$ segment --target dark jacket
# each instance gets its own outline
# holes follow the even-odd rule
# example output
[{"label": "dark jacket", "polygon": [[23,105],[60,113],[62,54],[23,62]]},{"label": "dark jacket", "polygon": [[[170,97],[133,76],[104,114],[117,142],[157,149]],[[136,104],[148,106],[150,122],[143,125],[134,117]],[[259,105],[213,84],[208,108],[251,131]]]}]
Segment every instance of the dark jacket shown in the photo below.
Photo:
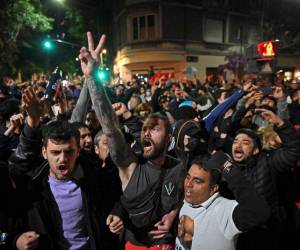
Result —
[{"label": "dark jacket", "polygon": [[277,192],[277,188],[281,189],[285,187],[277,187],[278,179],[282,173],[287,171],[296,166],[296,162],[300,159],[300,138],[299,133],[296,132],[291,125],[292,124],[286,122],[282,127],[275,129],[282,141],[282,147],[276,150],[266,152],[264,151],[256,158],[251,159],[245,167],[245,173],[248,178],[253,181],[258,193],[264,196],[268,203],[271,208],[272,215],[279,219],[280,219],[279,208],[278,206],[279,204]]},{"label": "dark jacket", "polygon": [[0,250],[9,250],[15,248],[13,247],[17,236],[24,232],[23,229],[22,220],[21,220],[24,210],[22,206],[21,198],[21,194],[15,189],[14,184],[8,173],[8,165],[4,162],[0,162],[0,195],[1,199],[0,206],[0,231],[1,235],[0,240]]},{"label": "dark jacket", "polygon": [[[286,244],[293,244],[291,237],[293,237],[291,233],[292,228],[287,227],[288,220],[287,216],[289,216],[287,210],[286,203],[283,199],[282,193],[287,193],[287,185],[282,185],[282,181],[285,177],[287,172],[296,165],[297,160],[300,158],[300,143],[299,136],[289,123],[285,123],[282,127],[276,129],[276,131],[282,140],[282,147],[276,150],[267,152],[263,151],[259,156],[251,159],[246,166],[242,166],[247,178],[252,181],[258,193],[265,198],[271,210],[271,217],[264,227],[257,228],[240,236],[238,242],[237,249],[245,250],[250,249],[264,250],[273,249],[290,249]],[[292,195],[289,191],[288,196]]]},{"label": "dark jacket", "polygon": [[[27,127],[22,133],[19,147],[15,154],[10,159],[10,168],[11,174],[16,181],[17,188],[21,188],[27,192],[24,196],[24,201],[27,207],[26,225],[28,230],[33,230],[40,234],[40,249],[60,249],[58,242],[62,240],[63,233],[61,229],[61,220],[58,208],[56,204],[48,183],[49,167],[47,161],[36,167],[34,163],[40,161],[34,161],[38,152],[38,147],[34,145],[40,145],[38,140],[38,133],[32,129]],[[104,203],[102,199],[105,195],[105,191],[101,185],[101,174],[95,166],[84,158],[84,162],[80,156],[77,160],[76,166],[72,174],[73,181],[79,185],[82,193],[84,211],[87,229],[90,240],[90,245],[89,249],[99,249],[103,250],[118,249],[119,242],[117,236],[110,233],[109,229],[106,225],[106,220],[108,213],[106,208],[107,204]]]}]

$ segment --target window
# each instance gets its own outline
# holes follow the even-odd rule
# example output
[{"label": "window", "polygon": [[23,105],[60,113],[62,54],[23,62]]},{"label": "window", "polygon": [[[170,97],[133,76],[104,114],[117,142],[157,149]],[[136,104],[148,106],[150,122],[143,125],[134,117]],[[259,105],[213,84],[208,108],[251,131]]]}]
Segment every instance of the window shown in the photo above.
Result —
[{"label": "window", "polygon": [[211,19],[206,19],[205,22],[205,31],[204,40],[207,42],[219,43],[223,43],[224,41],[224,29],[223,24],[224,26],[224,22],[223,20]]},{"label": "window", "polygon": [[248,30],[248,26],[245,24],[246,22],[240,18],[239,17],[231,16],[230,19],[228,33],[229,31],[228,38],[229,42],[232,43],[247,44],[248,42],[248,35],[249,31]]},{"label": "window", "polygon": [[146,15],[144,16],[134,17],[132,20],[132,28],[133,34],[132,32],[132,37],[134,41],[143,40],[151,40],[156,38],[156,24],[155,15]]}]

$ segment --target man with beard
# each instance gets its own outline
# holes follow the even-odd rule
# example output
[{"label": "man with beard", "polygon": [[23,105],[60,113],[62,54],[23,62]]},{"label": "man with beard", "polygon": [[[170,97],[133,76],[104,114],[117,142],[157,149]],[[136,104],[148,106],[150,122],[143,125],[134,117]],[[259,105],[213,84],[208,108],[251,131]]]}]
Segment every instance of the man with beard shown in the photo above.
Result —
[{"label": "man with beard", "polygon": [[[261,144],[260,139],[257,133],[250,129],[242,129],[238,130],[234,139],[232,147],[232,156],[234,160],[244,171],[247,178],[253,182],[258,193],[265,198],[271,210],[271,218],[266,226],[248,234],[242,236],[241,245],[241,249],[289,249],[286,244],[290,241],[285,238],[288,231],[287,224],[285,224],[287,213],[284,207],[286,201],[282,202],[279,194],[286,192],[286,187],[280,184],[288,171],[295,166],[297,161],[300,157],[300,152],[299,148],[300,144],[299,136],[290,123],[283,121],[279,116],[275,115],[272,111],[264,109],[256,109],[255,112],[260,112],[260,116],[275,127],[274,128],[282,141],[282,146],[278,149],[268,152],[261,151]],[[281,241],[286,247],[280,246],[277,248]],[[258,246],[254,246],[255,242],[260,242]]]},{"label": "man with beard", "polygon": [[[146,120],[143,126],[141,134],[141,142],[143,146],[143,154],[144,160],[138,160],[127,143],[120,129],[119,124],[111,104],[101,83],[97,84],[94,70],[96,69],[96,62],[100,52],[99,45],[95,50],[91,33],[87,32],[89,49],[81,48],[79,57],[81,61],[82,70],[85,75],[86,81],[93,105],[104,133],[107,137],[108,144],[111,158],[118,168],[120,177],[122,184],[123,194],[121,198],[121,203],[122,207],[128,216],[128,220],[125,225],[127,230],[125,234],[126,244],[125,249],[144,249],[148,247],[152,249],[174,249],[175,236],[171,232],[171,228],[176,212],[180,197],[180,182],[183,175],[182,168],[177,160],[167,156],[168,145],[170,141],[172,132],[170,123],[167,118],[159,114],[150,115]],[[100,40],[100,44],[106,39],[103,35]]]},{"label": "man with beard", "polygon": [[81,151],[83,151],[87,153],[92,153],[93,151],[93,140],[92,135],[89,128],[85,124],[78,122],[74,122],[73,125],[77,128],[80,133],[80,147]]}]

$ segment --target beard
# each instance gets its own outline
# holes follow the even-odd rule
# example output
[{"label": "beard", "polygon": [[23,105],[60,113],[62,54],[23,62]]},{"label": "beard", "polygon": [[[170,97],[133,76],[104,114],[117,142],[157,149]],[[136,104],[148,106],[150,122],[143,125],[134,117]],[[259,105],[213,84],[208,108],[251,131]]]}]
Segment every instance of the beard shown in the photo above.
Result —
[{"label": "beard", "polygon": [[164,154],[165,148],[165,140],[162,140],[160,143],[156,144],[154,144],[151,140],[152,149],[149,151],[148,152],[144,150],[143,155],[144,158],[148,160],[153,160],[159,157]]}]

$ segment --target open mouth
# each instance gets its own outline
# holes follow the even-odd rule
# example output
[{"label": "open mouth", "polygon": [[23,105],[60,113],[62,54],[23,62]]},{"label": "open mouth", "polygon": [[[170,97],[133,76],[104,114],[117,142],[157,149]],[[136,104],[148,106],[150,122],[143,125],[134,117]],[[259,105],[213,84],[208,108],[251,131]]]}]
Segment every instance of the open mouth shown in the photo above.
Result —
[{"label": "open mouth", "polygon": [[186,189],[185,194],[186,199],[187,198],[191,196],[192,194],[192,192],[188,189]]},{"label": "open mouth", "polygon": [[143,140],[144,153],[146,151],[150,151],[153,147],[153,142],[151,140],[147,139]]},{"label": "open mouth", "polygon": [[186,194],[189,195],[191,194],[191,191],[190,190],[186,190]]},{"label": "open mouth", "polygon": [[62,176],[66,176],[68,174],[69,170],[67,166],[65,165],[60,165],[58,168],[60,172],[60,173]]},{"label": "open mouth", "polygon": [[236,158],[240,158],[244,155],[242,151],[240,150],[236,150],[235,149],[234,154]]},{"label": "open mouth", "polygon": [[85,145],[84,150],[89,151],[93,150],[92,149],[92,145]]}]

